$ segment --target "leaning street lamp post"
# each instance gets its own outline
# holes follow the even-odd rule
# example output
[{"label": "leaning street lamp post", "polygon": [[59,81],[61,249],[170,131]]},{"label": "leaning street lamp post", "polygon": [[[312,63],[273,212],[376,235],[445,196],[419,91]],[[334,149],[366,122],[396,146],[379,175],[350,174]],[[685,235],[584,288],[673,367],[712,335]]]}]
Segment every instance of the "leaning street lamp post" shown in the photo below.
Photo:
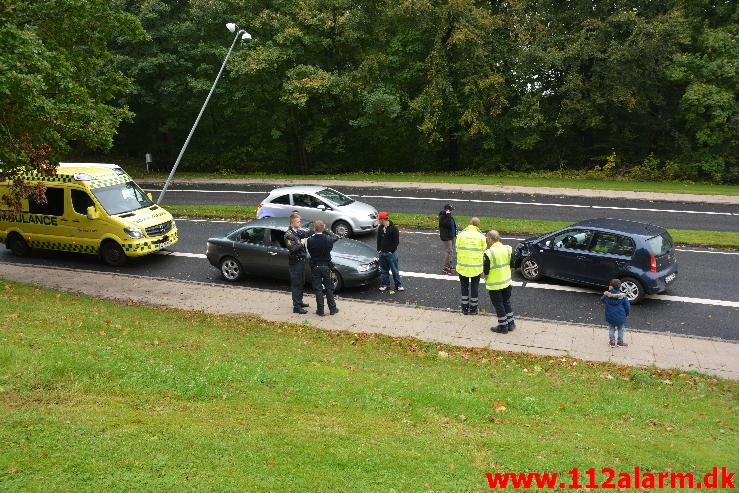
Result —
[{"label": "leaning street lamp post", "polygon": [[227,23],[226,28],[231,32],[236,33],[232,43],[226,55],[218,73],[197,117],[189,133],[169,175],[159,196],[157,202],[161,203],[176,170],[193,134],[217,84],[221,76],[231,52],[235,45],[238,39],[246,40],[251,39],[251,35],[244,30],[239,28],[235,23]]}]

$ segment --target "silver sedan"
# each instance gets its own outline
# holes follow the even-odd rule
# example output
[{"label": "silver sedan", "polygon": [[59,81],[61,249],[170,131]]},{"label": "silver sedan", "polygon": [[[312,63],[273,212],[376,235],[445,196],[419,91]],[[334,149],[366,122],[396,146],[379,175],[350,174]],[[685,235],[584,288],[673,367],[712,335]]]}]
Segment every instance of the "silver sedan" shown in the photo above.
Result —
[{"label": "silver sedan", "polygon": [[[288,252],[284,240],[284,236],[288,228],[288,220],[284,218],[257,219],[223,236],[208,238],[206,257],[212,265],[220,269],[223,277],[228,281],[239,281],[248,275],[289,281]],[[334,243],[332,253],[334,290],[339,290],[343,287],[367,285],[378,277],[379,263],[376,250],[358,241],[342,238]],[[310,278],[310,263],[306,261],[306,283]],[[303,228],[312,228],[312,223],[306,223]]]},{"label": "silver sedan", "polygon": [[378,227],[377,210],[371,205],[352,199],[337,191],[327,187],[310,185],[287,187],[274,189],[259,205],[257,211],[257,218],[280,217],[287,217],[294,212],[300,213],[302,219],[311,221],[320,220],[327,224],[336,235],[343,237],[350,237],[354,235],[376,231]]}]

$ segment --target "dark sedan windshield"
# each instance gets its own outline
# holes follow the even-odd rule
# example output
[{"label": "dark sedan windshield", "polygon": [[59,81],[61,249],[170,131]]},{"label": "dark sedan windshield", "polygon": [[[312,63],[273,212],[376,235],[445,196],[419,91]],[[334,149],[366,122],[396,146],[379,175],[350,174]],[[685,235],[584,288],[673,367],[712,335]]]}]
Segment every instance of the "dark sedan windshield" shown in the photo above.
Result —
[{"label": "dark sedan windshield", "polygon": [[348,205],[354,202],[354,200],[344,195],[339,192],[329,188],[326,188],[320,191],[316,194],[332,202],[337,205],[342,206]]},{"label": "dark sedan windshield", "polygon": [[133,182],[127,182],[127,183],[91,190],[99,202],[109,215],[115,215],[136,210],[153,205],[153,203],[143,191]]}]

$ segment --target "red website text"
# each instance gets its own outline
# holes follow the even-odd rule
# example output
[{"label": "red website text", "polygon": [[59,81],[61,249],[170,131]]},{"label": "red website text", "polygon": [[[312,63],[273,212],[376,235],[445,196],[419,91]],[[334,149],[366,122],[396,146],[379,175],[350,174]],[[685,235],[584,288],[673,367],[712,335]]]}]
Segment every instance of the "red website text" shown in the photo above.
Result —
[{"label": "red website text", "polygon": [[[629,472],[617,472],[613,469],[608,467],[598,470],[592,468],[582,471],[578,468],[574,468],[562,475],[555,472],[507,473],[485,473],[490,489],[523,488],[556,489],[577,489],[586,488],[590,489],[641,488],[661,489],[690,488],[717,489],[734,488],[734,472],[730,472],[726,467],[715,467],[709,472],[703,475],[686,472],[652,472],[642,471],[638,466]],[[598,479],[598,472],[602,477]]]}]

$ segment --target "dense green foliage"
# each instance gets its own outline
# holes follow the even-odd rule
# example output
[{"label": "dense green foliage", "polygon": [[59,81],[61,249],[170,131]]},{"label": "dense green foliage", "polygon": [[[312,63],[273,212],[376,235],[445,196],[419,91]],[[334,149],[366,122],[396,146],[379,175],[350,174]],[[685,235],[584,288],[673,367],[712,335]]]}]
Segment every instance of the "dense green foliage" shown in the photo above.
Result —
[{"label": "dense green foliage", "polygon": [[128,9],[139,17],[152,38],[125,47],[126,61],[119,67],[135,79],[137,90],[127,101],[138,117],[122,129],[118,150],[140,159],[144,152],[154,152],[163,167],[171,164],[212,82],[230,41],[223,24],[232,19],[250,31],[254,40],[237,47],[182,164],[184,170],[284,171],[302,174],[351,170],[474,170],[595,168],[612,177],[628,173],[639,179],[706,179],[731,182],[736,179],[738,109],[737,102],[738,17],[734,2],[705,0],[621,0],[605,2],[588,0],[437,1],[321,0],[260,2],[253,0],[230,0],[178,2],[128,0]]},{"label": "dense green foliage", "polygon": [[112,67],[110,45],[113,40],[125,36],[138,39],[146,36],[135,16],[123,11],[119,2],[103,0],[0,0],[0,128],[0,161],[6,171],[45,160],[34,157],[34,153],[54,159],[64,155],[70,143],[84,144],[91,149],[110,149],[119,123],[133,115],[115,99],[130,87],[130,80]]}]

